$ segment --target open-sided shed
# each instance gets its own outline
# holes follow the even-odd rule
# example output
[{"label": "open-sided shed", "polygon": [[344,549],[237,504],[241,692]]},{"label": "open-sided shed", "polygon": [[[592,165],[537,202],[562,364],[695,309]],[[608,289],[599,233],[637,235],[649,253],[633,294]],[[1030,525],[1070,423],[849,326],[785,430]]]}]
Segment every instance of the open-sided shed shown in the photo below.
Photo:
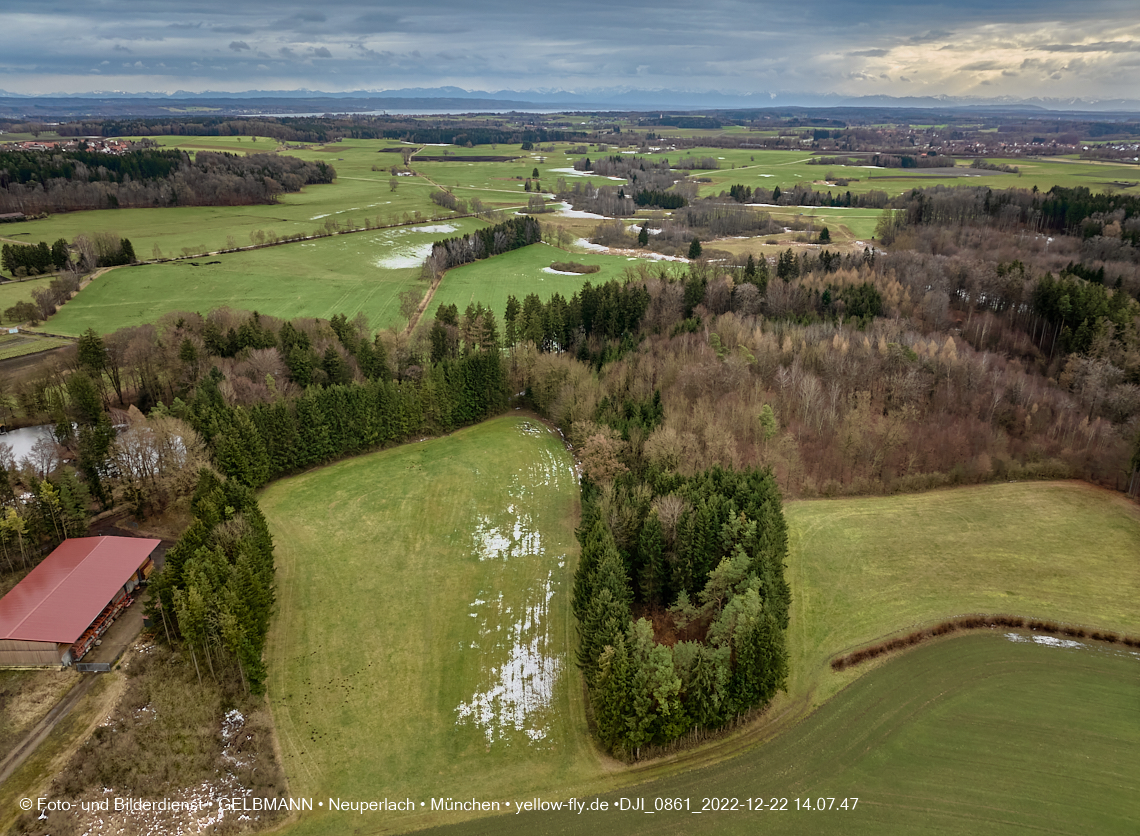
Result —
[{"label": "open-sided shed", "polygon": [[160,543],[157,539],[103,536],[67,540],[51,553],[0,601],[0,667],[38,667],[68,665],[82,657],[125,605],[129,595],[153,570],[151,554]]}]

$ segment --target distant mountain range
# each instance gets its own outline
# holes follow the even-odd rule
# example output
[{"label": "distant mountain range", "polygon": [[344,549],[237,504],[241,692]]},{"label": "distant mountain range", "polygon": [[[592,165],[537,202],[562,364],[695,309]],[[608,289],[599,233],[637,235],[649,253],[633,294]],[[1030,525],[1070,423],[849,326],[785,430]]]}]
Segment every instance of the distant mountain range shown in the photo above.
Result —
[{"label": "distant mountain range", "polygon": [[23,118],[71,118],[106,116],[184,114],[187,108],[200,113],[281,113],[388,111],[410,113],[420,110],[654,110],[753,109],[766,108],[881,108],[1023,112],[1039,111],[1129,114],[1140,113],[1140,99],[1039,98],[938,96],[920,97],[869,96],[851,97],[833,93],[824,94],[666,90],[648,90],[623,87],[580,90],[471,91],[456,87],[382,89],[330,93],[310,90],[224,92],[220,91],[127,93],[115,91],[28,96],[0,91],[0,116]]}]

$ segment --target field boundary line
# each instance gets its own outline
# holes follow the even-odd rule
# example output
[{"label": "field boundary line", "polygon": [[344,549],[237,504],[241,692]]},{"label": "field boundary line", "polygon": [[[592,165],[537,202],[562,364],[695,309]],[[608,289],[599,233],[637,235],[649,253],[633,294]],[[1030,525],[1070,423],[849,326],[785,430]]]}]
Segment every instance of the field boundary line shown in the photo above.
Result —
[{"label": "field boundary line", "polygon": [[943,636],[985,629],[1020,629],[1052,636],[1064,636],[1070,639],[1084,639],[1110,644],[1121,644],[1127,647],[1140,647],[1140,636],[1122,635],[1114,631],[1056,621],[1003,614],[970,614],[949,617],[925,627],[888,639],[886,634],[877,641],[852,652],[835,656],[828,665],[835,671],[841,671],[880,657],[893,655],[898,651],[904,650]]}]

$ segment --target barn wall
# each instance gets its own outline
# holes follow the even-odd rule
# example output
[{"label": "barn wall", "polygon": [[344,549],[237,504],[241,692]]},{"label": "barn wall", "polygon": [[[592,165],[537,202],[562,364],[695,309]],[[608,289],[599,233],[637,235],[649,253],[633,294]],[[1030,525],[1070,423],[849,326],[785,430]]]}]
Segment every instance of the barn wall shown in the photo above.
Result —
[{"label": "barn wall", "polygon": [[57,667],[61,665],[61,653],[58,646],[54,643],[6,639],[0,641],[0,667]]}]

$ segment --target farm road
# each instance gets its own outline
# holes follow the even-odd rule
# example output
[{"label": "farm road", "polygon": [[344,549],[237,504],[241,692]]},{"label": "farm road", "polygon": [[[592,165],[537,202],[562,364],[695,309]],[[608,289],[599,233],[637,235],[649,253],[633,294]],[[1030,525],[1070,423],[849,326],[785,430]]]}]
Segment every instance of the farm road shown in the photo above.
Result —
[{"label": "farm road", "polygon": [[94,686],[98,678],[95,674],[82,677],[67,693],[9,754],[0,763],[0,784],[6,781],[38,747]]}]

